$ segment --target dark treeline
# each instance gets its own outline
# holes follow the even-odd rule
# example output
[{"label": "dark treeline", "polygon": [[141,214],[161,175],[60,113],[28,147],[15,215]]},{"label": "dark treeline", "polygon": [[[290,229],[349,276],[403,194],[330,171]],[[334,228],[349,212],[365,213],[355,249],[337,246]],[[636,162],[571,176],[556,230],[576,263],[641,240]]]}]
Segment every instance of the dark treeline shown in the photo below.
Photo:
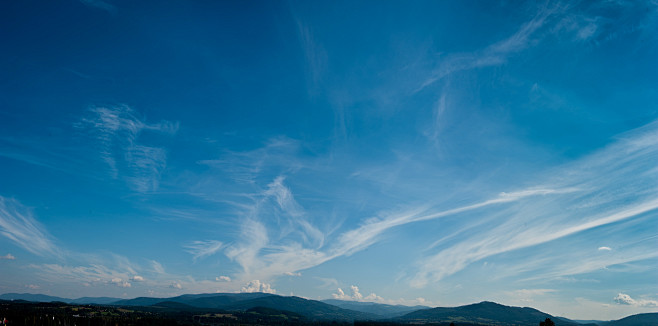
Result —
[{"label": "dark treeline", "polygon": [[72,305],[60,302],[38,303],[18,300],[14,301],[0,301],[0,325],[6,319],[7,325],[16,326],[116,326],[120,325],[135,326],[147,326],[156,325],[171,326],[175,325],[224,326],[253,325],[284,325],[345,326],[352,325],[352,323],[345,323],[312,321],[294,313],[259,307],[250,309],[246,311],[232,312],[217,310],[199,310],[189,311],[163,308],[159,307],[125,307],[94,305]]}]

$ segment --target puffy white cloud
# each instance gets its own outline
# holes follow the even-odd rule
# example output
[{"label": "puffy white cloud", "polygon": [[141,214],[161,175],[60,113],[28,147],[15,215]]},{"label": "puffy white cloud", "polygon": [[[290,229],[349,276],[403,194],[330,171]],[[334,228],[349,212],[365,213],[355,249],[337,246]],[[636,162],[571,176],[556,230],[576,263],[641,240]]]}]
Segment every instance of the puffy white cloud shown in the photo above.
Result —
[{"label": "puffy white cloud", "polygon": [[638,299],[640,300],[633,299],[630,295],[622,293],[618,293],[618,294],[614,299],[618,304],[629,305],[639,307],[658,307],[658,301],[654,300]]},{"label": "puffy white cloud", "polygon": [[382,302],[386,300],[379,296],[374,293],[370,293],[370,294],[364,297],[362,293],[360,293],[360,289],[355,285],[350,285],[351,295],[346,294],[341,288],[338,288],[336,293],[332,294],[332,297],[335,299],[350,301],[366,301],[373,302],[371,301]]},{"label": "puffy white cloud", "polygon": [[300,277],[302,274],[299,272],[285,272],[284,274],[288,276],[293,276]]},{"label": "puffy white cloud", "polygon": [[348,297],[341,288],[338,288],[337,291],[337,293],[332,294],[332,297],[335,299],[343,300],[347,300],[349,299],[349,295]]},{"label": "puffy white cloud", "polygon": [[181,284],[178,282],[172,282],[169,287],[175,289],[181,289],[183,288]]},{"label": "puffy white cloud", "polygon": [[135,282],[141,282],[145,281],[144,277],[137,275],[133,275],[135,276],[131,277],[131,280]]},{"label": "puffy white cloud", "polygon": [[363,299],[363,295],[360,292],[358,287],[354,285],[353,285],[349,288],[351,288],[352,294],[353,299],[359,301]]},{"label": "puffy white cloud", "polygon": [[216,281],[225,282],[231,282],[231,278],[227,276],[220,276],[215,278]]},{"label": "puffy white cloud", "polygon": [[120,278],[113,278],[109,283],[113,284],[120,287],[126,288],[131,287],[131,283],[124,281]]},{"label": "puffy white cloud", "polygon": [[4,256],[0,256],[0,260],[4,259],[8,260],[12,260],[17,259],[12,254],[8,253],[8,254]]},{"label": "puffy white cloud", "polygon": [[380,296],[379,296],[374,293],[370,293],[369,295],[364,298],[364,301],[367,301],[380,302],[385,300]]},{"label": "puffy white cloud", "polygon": [[272,288],[270,284],[262,282],[258,280],[252,280],[243,287],[242,286],[241,292],[246,293],[252,293],[256,292],[269,293],[273,294],[276,293],[276,290]]}]

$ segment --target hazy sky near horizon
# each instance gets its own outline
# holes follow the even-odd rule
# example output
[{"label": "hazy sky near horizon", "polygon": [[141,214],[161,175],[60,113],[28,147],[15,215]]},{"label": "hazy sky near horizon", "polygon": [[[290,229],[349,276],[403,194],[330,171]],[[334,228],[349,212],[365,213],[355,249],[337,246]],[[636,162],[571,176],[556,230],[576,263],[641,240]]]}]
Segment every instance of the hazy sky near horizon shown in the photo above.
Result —
[{"label": "hazy sky near horizon", "polygon": [[31,292],[74,298],[85,296],[171,296],[187,293],[259,291],[310,298],[331,298],[411,305],[452,306],[488,300],[510,305],[531,306],[552,314],[581,319],[609,319],[658,310],[658,29],[657,1],[300,1],[165,1],[60,0],[56,1],[7,1],[0,5],[0,293]]}]

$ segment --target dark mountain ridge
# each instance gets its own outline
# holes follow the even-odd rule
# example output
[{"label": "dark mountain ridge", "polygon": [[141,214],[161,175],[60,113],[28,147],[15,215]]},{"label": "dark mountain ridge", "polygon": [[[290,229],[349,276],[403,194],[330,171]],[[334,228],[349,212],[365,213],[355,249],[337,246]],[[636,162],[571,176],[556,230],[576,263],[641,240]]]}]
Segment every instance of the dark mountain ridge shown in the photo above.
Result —
[{"label": "dark mountain ridge", "polygon": [[411,312],[423,309],[428,309],[431,307],[418,305],[416,306],[392,305],[369,302],[349,301],[333,299],[329,299],[325,300],[322,300],[322,302],[346,309],[379,315],[384,318],[393,318],[401,316]]},{"label": "dark mountain ridge", "polygon": [[291,296],[282,296],[264,293],[225,293],[189,294],[166,298],[141,297],[132,299],[119,299],[106,297],[69,299],[39,294],[25,294],[10,293],[0,295],[0,300],[6,300],[38,302],[61,302],[73,304],[92,304],[112,306],[138,306],[151,311],[210,312],[228,312],[232,311],[268,313],[278,315],[281,311],[286,316],[293,318],[303,317],[307,320],[348,322],[353,321],[371,321],[386,324],[448,324],[452,322],[458,325],[535,326],[548,317],[558,326],[641,326],[658,325],[658,313],[637,314],[616,321],[575,321],[560,317],[556,317],[533,308],[507,306],[491,302],[484,302],[456,307],[442,307],[432,308],[421,306],[412,307],[397,305],[390,305],[368,302],[359,302],[336,300],[317,301]]},{"label": "dark mountain ridge", "polygon": [[295,313],[303,316],[311,320],[334,320],[338,321],[371,320],[381,319],[382,317],[378,315],[346,309],[314,300],[310,300],[292,296],[286,297],[272,294],[260,293],[220,293],[216,294],[185,295],[169,298],[153,298],[143,297],[132,299],[115,301],[112,305],[129,306],[156,306],[163,302],[177,303],[188,305],[195,308],[218,309],[229,311],[245,311],[255,308],[266,308],[273,309]]},{"label": "dark mountain ridge", "polygon": [[513,307],[485,301],[480,303],[457,307],[449,308],[434,308],[415,311],[395,319],[400,322],[423,323],[464,323],[486,325],[509,326],[518,326],[537,325],[548,317],[555,322],[556,326],[578,326],[579,324],[560,319],[548,314],[532,308],[526,307]]},{"label": "dark mountain ridge", "polygon": [[59,297],[40,294],[18,293],[7,293],[0,295],[0,300],[24,300],[34,302],[61,302],[77,304],[109,304],[121,300],[120,298],[104,297],[84,297],[73,299]]}]

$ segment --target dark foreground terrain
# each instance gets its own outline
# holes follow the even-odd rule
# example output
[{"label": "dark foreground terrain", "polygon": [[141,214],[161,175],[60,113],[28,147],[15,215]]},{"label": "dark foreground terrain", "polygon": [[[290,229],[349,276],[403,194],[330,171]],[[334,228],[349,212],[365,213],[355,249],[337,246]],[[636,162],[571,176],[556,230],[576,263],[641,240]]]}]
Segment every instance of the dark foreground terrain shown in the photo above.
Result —
[{"label": "dark foreground terrain", "polygon": [[302,316],[291,312],[287,312],[266,308],[254,308],[243,311],[235,311],[231,312],[211,309],[196,309],[190,306],[184,307],[175,303],[144,307],[129,307],[90,305],[73,305],[60,302],[31,302],[16,300],[14,301],[0,301],[0,326],[5,319],[7,325],[18,326],[39,325],[92,326],[139,325],[244,325],[282,325],[339,324],[333,323],[312,322]]},{"label": "dark foreground terrain", "polygon": [[489,302],[449,308],[440,308],[395,306],[372,303],[359,303],[330,300],[324,302],[295,297],[282,296],[262,293],[222,293],[188,295],[166,298],[156,298],[144,297],[127,300],[107,298],[89,298],[71,299],[23,294],[0,294],[0,325],[6,320],[6,325],[56,325],[87,326],[144,325],[325,325],[385,326],[408,325],[467,326],[536,326],[549,318],[554,326],[658,326],[658,313],[638,314],[615,321],[594,321],[580,322],[550,315],[529,307],[512,307]]}]

